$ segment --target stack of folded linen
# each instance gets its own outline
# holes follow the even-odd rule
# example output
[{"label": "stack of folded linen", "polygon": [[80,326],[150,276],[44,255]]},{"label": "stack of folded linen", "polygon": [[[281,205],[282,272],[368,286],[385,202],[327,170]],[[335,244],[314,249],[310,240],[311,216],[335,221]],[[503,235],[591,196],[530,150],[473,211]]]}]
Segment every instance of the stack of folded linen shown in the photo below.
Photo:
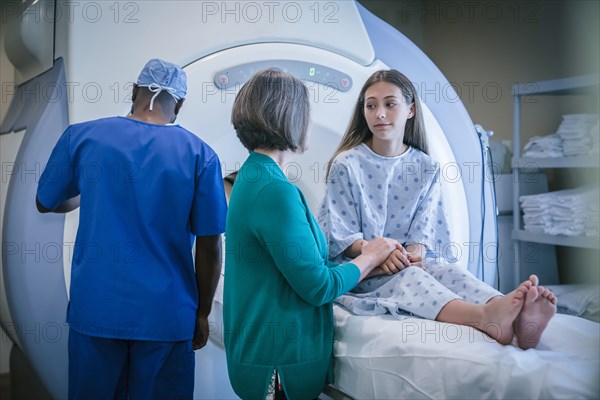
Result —
[{"label": "stack of folded linen", "polygon": [[592,147],[590,151],[590,154],[599,154],[600,152],[600,121],[596,123],[596,125],[590,130],[590,135],[592,139]]},{"label": "stack of folded linen", "polygon": [[599,192],[598,188],[583,187],[581,188],[557,191],[534,195],[521,196],[520,201],[524,216],[524,227],[526,231],[555,235],[578,236],[597,236],[599,232],[600,217]]},{"label": "stack of folded linen", "polygon": [[561,137],[555,133],[544,136],[535,136],[531,138],[525,146],[523,156],[528,157],[542,158],[549,157],[555,158],[564,156]]},{"label": "stack of folded linen", "polygon": [[563,116],[563,120],[558,129],[557,134],[562,140],[563,151],[566,156],[573,156],[589,154],[590,150],[592,149],[595,135],[592,135],[592,130],[598,123],[598,116],[591,114],[571,114]]},{"label": "stack of folded linen", "polygon": [[592,153],[598,148],[598,115],[592,114],[570,114],[568,115],[563,115],[563,119],[556,133],[544,136],[535,136],[530,139],[524,148],[523,156],[540,158],[549,157],[558,157],[584,155]]}]

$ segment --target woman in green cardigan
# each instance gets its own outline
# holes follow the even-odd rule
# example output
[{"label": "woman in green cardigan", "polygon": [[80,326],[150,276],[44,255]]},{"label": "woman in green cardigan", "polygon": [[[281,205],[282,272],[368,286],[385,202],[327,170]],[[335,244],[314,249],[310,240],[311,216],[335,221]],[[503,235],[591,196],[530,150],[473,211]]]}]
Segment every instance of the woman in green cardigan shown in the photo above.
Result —
[{"label": "woman in green cardigan", "polygon": [[318,397],[325,385],[332,382],[333,316],[332,301],[351,289],[373,269],[382,263],[393,250],[400,247],[396,241],[380,237],[365,243],[361,255],[347,264],[335,265],[329,264],[326,240],[311,212],[301,191],[287,179],[282,170],[294,157],[306,150],[310,126],[308,91],[301,81],[286,73],[273,69],[267,69],[256,74],[242,87],[235,100],[232,115],[232,122],[239,138],[250,154],[238,173],[230,199],[226,228],[226,259],[224,291],[224,335],[230,381],[236,393],[243,399],[265,399],[270,385],[274,388],[276,397],[286,396],[291,399],[312,399]]}]

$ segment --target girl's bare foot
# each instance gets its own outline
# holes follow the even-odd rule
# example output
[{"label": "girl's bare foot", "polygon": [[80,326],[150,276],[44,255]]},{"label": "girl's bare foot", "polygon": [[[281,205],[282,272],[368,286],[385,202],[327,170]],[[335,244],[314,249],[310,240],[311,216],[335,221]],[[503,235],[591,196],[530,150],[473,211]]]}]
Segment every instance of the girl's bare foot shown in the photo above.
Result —
[{"label": "girl's bare foot", "polygon": [[532,274],[531,276],[530,274],[529,281],[531,282],[532,286],[538,286],[539,282],[539,277],[538,279],[537,275]]},{"label": "girl's bare foot", "polygon": [[529,281],[524,281],[518,288],[504,296],[496,297],[484,305],[484,313],[483,324],[480,329],[501,344],[506,345],[511,343],[515,333],[513,325],[516,318],[522,310],[527,292],[533,284]]},{"label": "girl's bare foot", "polygon": [[517,342],[519,347],[524,350],[535,347],[539,342],[541,336],[549,321],[556,312],[556,306],[557,298],[551,291],[541,286],[532,286],[527,292],[522,310],[514,321],[514,330],[517,337]]}]

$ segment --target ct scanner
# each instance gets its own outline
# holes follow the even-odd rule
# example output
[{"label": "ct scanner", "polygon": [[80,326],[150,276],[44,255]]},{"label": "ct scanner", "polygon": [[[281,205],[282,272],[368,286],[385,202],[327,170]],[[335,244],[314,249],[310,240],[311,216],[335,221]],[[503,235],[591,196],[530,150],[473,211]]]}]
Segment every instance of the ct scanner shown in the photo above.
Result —
[{"label": "ct scanner", "polygon": [[[310,150],[287,167],[287,175],[303,190],[313,211],[323,194],[325,166],[343,134],[362,84],[371,73],[382,68],[396,68],[412,79],[422,99],[432,157],[440,163],[453,243],[459,263],[490,284],[494,284],[496,237],[492,181],[486,178],[484,146],[456,92],[431,60],[403,35],[368,12],[360,4],[350,1],[219,2],[209,1],[83,2],[36,0],[3,11],[19,14],[5,36],[6,51],[17,72],[17,84],[11,90],[14,97],[0,130],[2,134],[12,133],[10,140],[20,145],[10,169],[3,169],[3,176],[9,178],[2,229],[2,266],[3,294],[1,316],[3,327],[28,358],[54,398],[67,398],[67,348],[68,327],[65,322],[71,254],[78,220],[77,211],[66,215],[40,215],[34,205],[37,181],[57,139],[69,124],[111,115],[126,115],[129,109],[131,86],[146,61],[156,56],[183,66],[188,75],[188,97],[177,122],[201,137],[219,153],[225,175],[238,169],[247,156],[228,119],[236,92],[252,73],[267,66],[282,67],[305,81],[311,94],[313,127]],[[228,381],[223,348],[211,340],[206,348],[197,352],[196,398],[234,398]]]}]

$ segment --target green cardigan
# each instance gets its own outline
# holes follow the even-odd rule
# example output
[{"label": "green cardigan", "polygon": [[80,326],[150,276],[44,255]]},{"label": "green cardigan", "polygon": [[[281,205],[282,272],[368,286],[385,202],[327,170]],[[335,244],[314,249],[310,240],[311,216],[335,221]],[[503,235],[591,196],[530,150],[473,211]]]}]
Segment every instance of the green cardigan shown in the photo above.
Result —
[{"label": "green cardigan", "polygon": [[229,375],[233,389],[242,399],[265,399],[274,368],[289,399],[312,399],[318,396],[326,384],[332,382],[333,316],[332,301],[353,288],[359,281],[360,271],[355,264],[329,265],[325,237],[311,213],[300,190],[289,181],[275,162],[268,156],[252,152],[238,173],[229,203],[226,228],[226,258],[224,292],[224,335]]}]

